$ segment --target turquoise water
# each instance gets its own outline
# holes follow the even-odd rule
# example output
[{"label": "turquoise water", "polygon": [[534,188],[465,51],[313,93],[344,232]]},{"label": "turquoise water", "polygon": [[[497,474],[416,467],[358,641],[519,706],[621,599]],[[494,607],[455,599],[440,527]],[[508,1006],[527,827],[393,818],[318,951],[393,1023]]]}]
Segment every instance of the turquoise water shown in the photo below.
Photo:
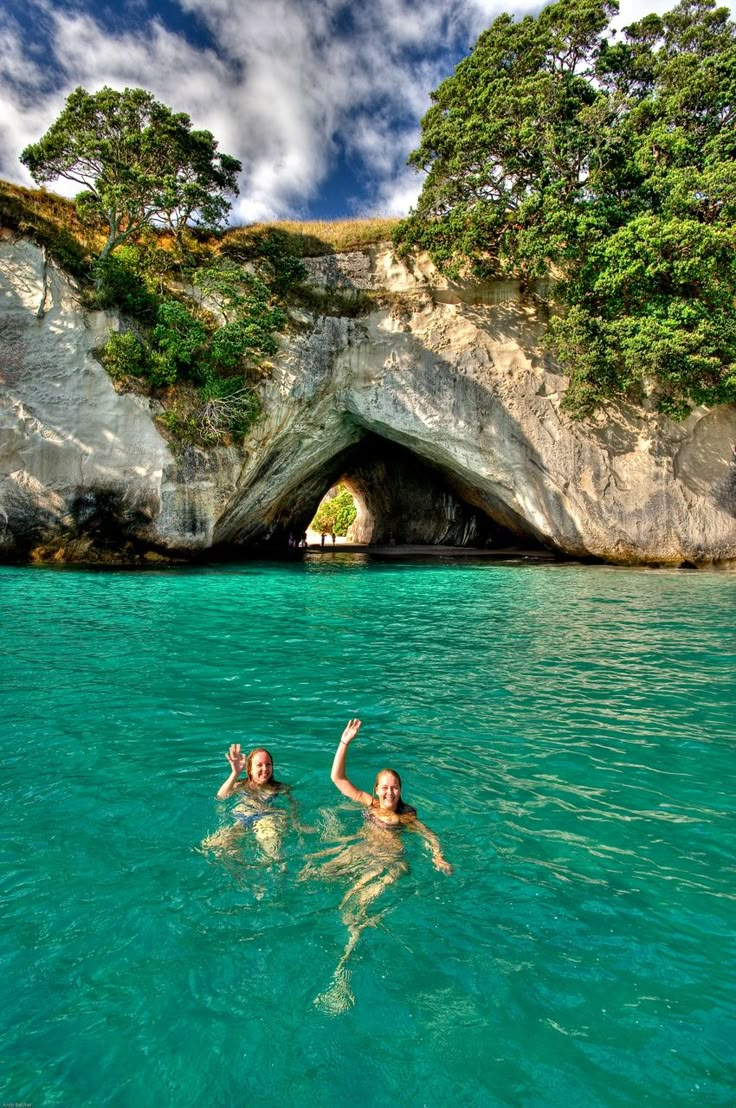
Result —
[{"label": "turquoise water", "polygon": [[[387,1105],[397,1099],[414,1106],[733,1105],[736,1095],[735,577],[726,575],[548,564],[378,563],[338,554],[296,565],[251,565],[140,573],[0,568],[4,788],[0,1004],[2,1101],[47,1105]],[[385,889],[347,964],[353,1003],[337,1013],[314,1002],[327,990],[348,936],[338,906],[347,886],[300,874],[307,856],[361,830],[361,811],[340,797],[328,779],[334,747],[347,718],[365,721],[350,755],[350,776],[364,789],[387,762],[402,772],[405,796],[439,837],[455,875],[437,873],[418,835],[403,836],[409,872]],[[267,860],[252,832],[228,855],[199,850],[202,839],[230,823],[229,806],[213,798],[228,769],[223,754],[231,742],[267,745],[313,831],[286,835],[280,863]]]}]

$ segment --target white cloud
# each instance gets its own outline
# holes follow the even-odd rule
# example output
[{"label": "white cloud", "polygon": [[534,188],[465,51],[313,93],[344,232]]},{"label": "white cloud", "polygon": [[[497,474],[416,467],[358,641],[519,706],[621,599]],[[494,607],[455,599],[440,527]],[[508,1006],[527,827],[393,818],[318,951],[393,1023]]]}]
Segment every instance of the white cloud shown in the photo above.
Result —
[{"label": "white cloud", "polygon": [[47,126],[53,115],[47,120],[43,105],[35,90],[42,87],[43,77],[41,68],[33,58],[25,55],[22,49],[20,29],[12,19],[0,20],[0,140],[0,172],[11,179],[20,183],[31,184],[30,178],[17,159],[21,150]]},{"label": "white cloud", "polygon": [[[409,116],[414,120],[429,107],[429,91],[444,74],[426,62],[408,59],[404,47],[414,47],[440,32],[446,5],[434,0],[417,8],[410,0],[382,0],[355,10],[351,24],[340,32],[336,20],[341,4],[327,0],[305,0],[298,4],[282,0],[267,6],[256,0],[183,0],[188,10],[195,11],[242,68],[240,93],[251,119],[265,111],[268,123],[268,148],[238,210],[250,210],[255,192],[264,199],[280,195],[292,211],[307,200],[327,173],[340,143],[349,156],[359,156],[368,180],[382,182],[404,166],[410,147],[403,123],[397,134],[396,117]],[[270,173],[264,164],[267,159],[275,169]]]},{"label": "white cloud", "polygon": [[371,214],[389,216],[403,216],[416,204],[423,184],[423,176],[408,167],[401,167],[390,178],[386,178],[378,183],[373,204],[370,209]]}]

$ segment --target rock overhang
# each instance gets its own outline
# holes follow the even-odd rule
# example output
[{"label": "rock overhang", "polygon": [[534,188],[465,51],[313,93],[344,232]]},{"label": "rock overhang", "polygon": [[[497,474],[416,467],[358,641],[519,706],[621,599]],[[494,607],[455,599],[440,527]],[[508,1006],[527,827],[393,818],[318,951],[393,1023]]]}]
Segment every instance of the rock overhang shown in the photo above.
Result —
[{"label": "rock overhang", "polygon": [[[346,477],[361,496],[375,536],[395,530],[390,520],[404,519],[430,543],[449,533],[461,543],[494,541],[494,529],[537,541],[566,555],[655,564],[731,565],[736,561],[736,411],[731,407],[695,410],[683,424],[675,424],[652,410],[619,403],[585,425],[572,423],[560,406],[567,382],[544,349],[545,295],[503,282],[481,288],[443,281],[423,259],[410,271],[385,250],[373,249],[313,264],[314,280],[340,280],[344,287],[387,292],[363,318],[315,317],[286,336],[272,376],[261,385],[264,416],[240,446],[177,449],[163,439],[154,421],[155,407],[145,397],[117,394],[92,352],[102,335],[120,324],[112,315],[82,312],[71,284],[28,242],[2,242],[3,380],[0,384],[0,539],[7,554],[25,549],[29,534],[61,535],[70,522],[83,531],[85,517],[119,524],[121,537],[161,551],[191,555],[233,542],[245,547],[276,541],[290,520],[303,520],[333,481]],[[74,518],[73,505],[96,503],[100,510]]]}]

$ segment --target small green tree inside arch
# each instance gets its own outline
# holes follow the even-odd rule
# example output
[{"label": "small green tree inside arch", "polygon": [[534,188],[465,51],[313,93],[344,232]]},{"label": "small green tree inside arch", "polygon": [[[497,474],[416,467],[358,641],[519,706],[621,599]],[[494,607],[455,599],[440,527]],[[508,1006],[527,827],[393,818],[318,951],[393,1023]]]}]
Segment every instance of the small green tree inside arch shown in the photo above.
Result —
[{"label": "small green tree inside arch", "polygon": [[353,499],[348,489],[339,483],[336,487],[335,495],[326,497],[321,503],[310,525],[310,529],[320,533],[333,533],[342,537],[347,535],[348,530],[356,518],[357,512]]}]

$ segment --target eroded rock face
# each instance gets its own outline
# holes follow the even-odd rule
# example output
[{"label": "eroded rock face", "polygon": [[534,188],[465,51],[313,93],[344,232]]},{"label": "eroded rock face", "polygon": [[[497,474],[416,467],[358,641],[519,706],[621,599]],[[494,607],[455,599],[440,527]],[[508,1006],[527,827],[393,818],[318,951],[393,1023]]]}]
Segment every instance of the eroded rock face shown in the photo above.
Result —
[{"label": "eroded rock face", "polygon": [[152,545],[184,552],[200,549],[210,543],[216,519],[233,490],[242,459],[237,451],[218,451],[209,456],[192,452],[176,460],[154,422],[151,402],[144,396],[117,393],[94,353],[121,324],[117,318],[104,312],[84,313],[74,287],[56,268],[47,264],[42,251],[30,242],[7,237],[0,241],[0,556],[23,556],[34,550],[66,553],[73,558],[109,551],[112,558],[129,543],[129,550]]},{"label": "eroded rock face", "polygon": [[176,455],[157,429],[151,402],[143,397],[118,394],[92,353],[120,321],[104,313],[83,313],[72,285],[30,243],[7,238],[0,248],[0,553],[22,557],[35,547],[156,549],[186,555],[210,549],[285,543],[288,531],[304,529],[326,489],[343,477],[356,491],[372,541],[482,543],[531,539],[564,553],[621,562],[736,565],[736,409],[696,409],[683,425],[622,404],[586,425],[574,423],[559,410],[566,381],[543,351],[544,314],[538,298],[505,281],[481,287],[442,281],[426,261],[410,272],[385,250],[374,249],[310,262],[313,281],[332,287],[386,293],[373,312],[360,319],[296,316],[271,378],[263,384],[263,416],[241,449],[188,450]]}]

